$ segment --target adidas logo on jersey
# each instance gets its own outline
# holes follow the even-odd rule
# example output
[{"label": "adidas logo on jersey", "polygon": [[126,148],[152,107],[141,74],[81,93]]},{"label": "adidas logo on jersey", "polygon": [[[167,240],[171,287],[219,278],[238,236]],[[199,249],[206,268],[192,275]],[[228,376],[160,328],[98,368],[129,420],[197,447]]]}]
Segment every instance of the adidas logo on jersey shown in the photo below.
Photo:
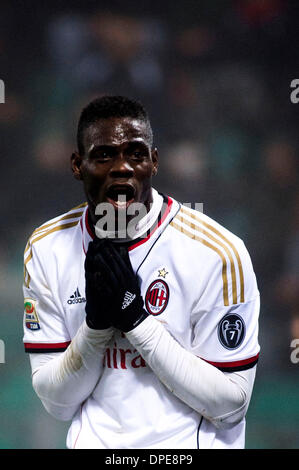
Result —
[{"label": "adidas logo on jersey", "polygon": [[126,291],[123,302],[122,307],[122,309],[124,309],[128,307],[134,299],[135,299],[136,295],[131,293],[128,291]]},{"label": "adidas logo on jersey", "polygon": [[85,302],[87,302],[86,301],[85,297],[82,297],[79,291],[78,286],[73,295],[71,295],[67,302],[69,305],[74,304]]}]

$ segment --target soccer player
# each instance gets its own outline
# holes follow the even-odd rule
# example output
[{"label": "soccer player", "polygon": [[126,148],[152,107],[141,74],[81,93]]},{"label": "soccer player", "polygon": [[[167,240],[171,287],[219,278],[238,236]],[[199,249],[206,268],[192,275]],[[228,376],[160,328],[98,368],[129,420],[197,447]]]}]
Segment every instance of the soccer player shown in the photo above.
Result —
[{"label": "soccer player", "polygon": [[24,324],[24,346],[30,357],[33,387],[48,412],[59,420],[71,420],[66,444],[68,448],[95,448],[112,449],[139,448],[148,449],[245,448],[245,418],[252,392],[259,353],[258,333],[259,293],[251,260],[242,240],[204,214],[184,206],[172,197],[158,192],[152,185],[152,180],[158,170],[158,152],[153,143],[152,130],[147,112],[139,102],[117,96],[104,96],[89,103],[82,111],[77,129],[77,150],[71,157],[73,176],[83,184],[86,202],[38,227],[30,237],[25,249],[24,290],[25,303]]}]

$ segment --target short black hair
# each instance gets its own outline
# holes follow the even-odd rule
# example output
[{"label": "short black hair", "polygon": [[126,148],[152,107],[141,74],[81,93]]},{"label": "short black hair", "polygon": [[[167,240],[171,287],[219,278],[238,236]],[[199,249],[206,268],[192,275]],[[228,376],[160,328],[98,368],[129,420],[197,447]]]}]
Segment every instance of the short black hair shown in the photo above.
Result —
[{"label": "short black hair", "polygon": [[106,119],[116,117],[127,117],[143,121],[146,125],[151,147],[153,143],[153,134],[148,114],[145,108],[139,101],[128,98],[124,96],[119,96],[117,95],[113,96],[105,95],[91,101],[82,111],[79,119],[77,131],[77,145],[80,156],[84,154],[83,136],[85,131],[88,126],[102,119]]}]

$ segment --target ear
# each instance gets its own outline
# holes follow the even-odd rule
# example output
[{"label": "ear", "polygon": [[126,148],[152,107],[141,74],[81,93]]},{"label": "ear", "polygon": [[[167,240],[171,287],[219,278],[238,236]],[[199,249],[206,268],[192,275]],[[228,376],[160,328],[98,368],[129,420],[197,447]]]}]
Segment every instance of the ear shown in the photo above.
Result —
[{"label": "ear", "polygon": [[76,180],[82,180],[81,170],[80,169],[82,161],[82,157],[77,152],[73,152],[71,156],[71,169]]},{"label": "ear", "polygon": [[153,169],[152,173],[154,177],[157,174],[158,170],[158,161],[159,159],[158,152],[157,148],[154,148],[151,153],[153,166]]}]

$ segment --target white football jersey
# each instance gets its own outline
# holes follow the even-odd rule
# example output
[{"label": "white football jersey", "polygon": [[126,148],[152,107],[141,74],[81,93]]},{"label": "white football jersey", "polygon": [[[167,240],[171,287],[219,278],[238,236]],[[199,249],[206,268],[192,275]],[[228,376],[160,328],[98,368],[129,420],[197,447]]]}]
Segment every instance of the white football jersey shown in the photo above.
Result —
[{"label": "white football jersey", "polygon": [[[242,240],[204,214],[184,206],[172,198],[159,194],[153,189],[154,201],[163,201],[162,208],[145,235],[128,243],[129,256],[134,270],[139,276],[146,310],[158,320],[185,349],[225,372],[239,371],[253,367],[257,362],[259,353],[258,334],[259,294],[250,258]],[[71,423],[67,438],[67,448],[104,448],[108,449],[141,448],[179,449],[214,448],[244,448],[245,430],[245,419],[224,429],[218,429],[170,392],[155,375],[123,333],[116,331],[105,352],[103,373],[91,396],[80,406]],[[84,262],[88,245],[94,236],[88,222],[88,204],[83,204],[35,229],[25,248],[24,291],[25,304],[24,323],[24,349],[30,353],[46,353],[66,350],[85,318],[85,285]]]}]

